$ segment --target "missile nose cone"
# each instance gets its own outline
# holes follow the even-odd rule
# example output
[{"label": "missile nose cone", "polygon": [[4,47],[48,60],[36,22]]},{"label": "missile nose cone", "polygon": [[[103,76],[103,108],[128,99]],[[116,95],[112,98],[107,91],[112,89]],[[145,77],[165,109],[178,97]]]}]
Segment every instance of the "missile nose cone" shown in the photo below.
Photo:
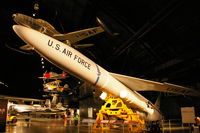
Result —
[{"label": "missile nose cone", "polygon": [[25,27],[20,25],[13,25],[12,27],[14,31],[21,39],[26,38],[28,34]]},{"label": "missile nose cone", "polygon": [[19,25],[13,25],[12,27],[15,32],[18,33],[24,33],[27,28],[25,26]]},{"label": "missile nose cone", "polygon": [[13,25],[12,27],[15,32],[18,33],[20,27],[18,26],[20,25]]},{"label": "missile nose cone", "polygon": [[12,27],[15,32],[17,28],[17,25],[13,25]]}]

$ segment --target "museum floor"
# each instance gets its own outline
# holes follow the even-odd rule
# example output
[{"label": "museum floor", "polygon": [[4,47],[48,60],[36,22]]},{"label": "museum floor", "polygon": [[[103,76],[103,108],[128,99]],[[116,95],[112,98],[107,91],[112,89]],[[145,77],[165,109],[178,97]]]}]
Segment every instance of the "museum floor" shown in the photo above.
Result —
[{"label": "museum floor", "polygon": [[[76,127],[72,121],[60,119],[56,119],[40,118],[34,118],[27,122],[23,120],[19,120],[16,124],[7,124],[5,133],[127,133],[128,131],[126,127],[117,127],[109,130],[105,130],[93,129],[92,128],[91,124],[85,123],[78,124]],[[161,129],[161,133],[191,133],[191,132],[188,127],[184,127],[179,125],[180,124],[171,123],[170,125],[167,123],[166,122],[164,127],[162,131]]]}]

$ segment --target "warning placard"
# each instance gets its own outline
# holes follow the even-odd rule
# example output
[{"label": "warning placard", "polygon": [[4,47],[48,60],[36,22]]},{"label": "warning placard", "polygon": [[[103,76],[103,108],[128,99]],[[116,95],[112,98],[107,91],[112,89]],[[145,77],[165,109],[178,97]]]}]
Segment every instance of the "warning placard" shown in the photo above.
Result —
[{"label": "warning placard", "polygon": [[182,119],[182,123],[195,123],[195,111],[194,107],[182,107],[181,110]]}]

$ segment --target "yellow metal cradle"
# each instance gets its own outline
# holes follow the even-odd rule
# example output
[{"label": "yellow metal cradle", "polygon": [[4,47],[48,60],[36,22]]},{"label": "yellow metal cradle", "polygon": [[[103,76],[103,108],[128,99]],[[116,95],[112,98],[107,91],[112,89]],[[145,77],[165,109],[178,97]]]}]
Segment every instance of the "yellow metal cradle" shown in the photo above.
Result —
[{"label": "yellow metal cradle", "polygon": [[[122,124],[128,124],[128,126],[129,130],[135,132],[139,132],[137,133],[144,131],[145,127],[145,122],[143,118],[138,114],[131,109],[128,108],[120,98],[116,98],[110,97],[105,100],[106,102],[101,108],[97,114],[96,123],[94,123],[93,128],[98,129],[108,129],[112,128],[115,123],[115,120],[118,119],[122,120],[124,122],[119,122]],[[110,118],[115,118],[114,120]]]}]

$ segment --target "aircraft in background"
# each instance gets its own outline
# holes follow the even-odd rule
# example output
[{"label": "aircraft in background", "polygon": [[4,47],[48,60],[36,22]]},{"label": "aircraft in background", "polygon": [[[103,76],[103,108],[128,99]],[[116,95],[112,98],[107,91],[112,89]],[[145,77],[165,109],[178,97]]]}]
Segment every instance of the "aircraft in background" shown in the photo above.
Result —
[{"label": "aircraft in background", "polygon": [[[62,34],[55,29],[51,24],[44,20],[40,19],[36,19],[32,17],[23,14],[17,13],[12,15],[13,19],[17,24],[27,27],[31,28],[45,34],[63,42],[70,46],[74,47],[75,48],[81,48],[90,47],[94,45],[95,44],[75,44],[79,41],[87,38],[98,34],[104,32],[104,28],[106,28],[106,27],[97,17],[97,21],[100,25],[101,26],[86,29],[72,32],[64,34]],[[20,47],[21,50],[33,50],[33,47],[28,44],[27,44]]]},{"label": "aircraft in background", "polygon": [[156,121],[162,119],[162,115],[159,109],[153,103],[137,92],[138,91],[155,91],[171,93],[179,94],[184,95],[199,96],[200,92],[193,89],[177,85],[166,83],[161,83],[143,79],[122,75],[109,72],[91,60],[75,49],[53,38],[35,30],[19,25],[14,25],[13,28],[16,34],[25,42],[33,47],[36,52],[53,64],[60,68],[64,71],[69,73],[74,76],[84,81],[93,85],[97,89],[103,92],[105,99],[109,94],[113,97],[120,98],[125,104],[131,108],[133,108],[138,111],[145,116],[145,121]]},{"label": "aircraft in background", "polygon": [[53,81],[43,84],[44,90],[46,92],[63,92],[63,90],[69,88],[68,84],[66,84],[63,86],[62,86],[59,84],[63,81],[59,80],[54,80],[56,81]]},{"label": "aircraft in background", "polygon": [[68,77],[68,73],[62,72],[64,73],[59,74],[55,72],[48,72],[50,73],[45,73],[44,72],[43,77],[39,77],[37,78],[44,79],[66,79],[64,78]]},{"label": "aircraft in background", "polygon": [[8,108],[11,112],[11,110],[15,111],[19,113],[31,112],[36,111],[36,108],[32,105],[21,104],[17,104],[10,102],[8,104]]},{"label": "aircraft in background", "polygon": [[10,112],[21,113],[36,112],[46,112],[50,111],[53,112],[60,111],[64,111],[68,108],[63,107],[62,104],[63,103],[59,103],[55,104],[55,107],[49,107],[43,106],[39,104],[28,105],[26,104],[17,104],[10,102],[8,104],[8,111]]},{"label": "aircraft in background", "polygon": [[[42,103],[45,101],[40,99],[35,99],[29,98],[19,97],[4,95],[0,95],[0,99],[7,99],[9,101],[8,104],[8,110],[11,111],[15,111],[19,113],[27,112],[36,111],[36,107],[35,109],[34,104],[38,103]],[[29,103],[30,104],[25,104],[25,103]]]}]

